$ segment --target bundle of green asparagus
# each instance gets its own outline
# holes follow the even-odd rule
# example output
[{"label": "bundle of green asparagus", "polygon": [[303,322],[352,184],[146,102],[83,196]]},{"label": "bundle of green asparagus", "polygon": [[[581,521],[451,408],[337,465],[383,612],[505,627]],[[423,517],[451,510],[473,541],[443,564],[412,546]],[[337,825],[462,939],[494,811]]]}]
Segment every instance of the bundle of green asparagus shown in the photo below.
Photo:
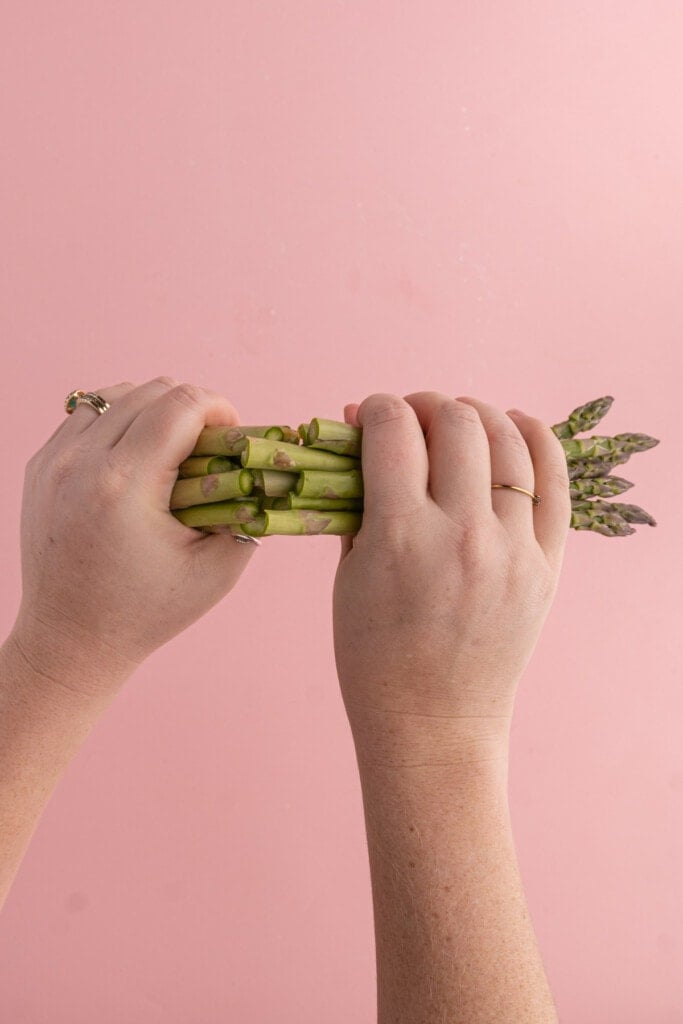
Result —
[{"label": "bundle of green asparagus", "polygon": [[[258,537],[266,535],[356,534],[362,525],[363,485],[361,466],[361,429],[335,420],[315,418],[295,429],[288,426],[212,426],[203,429],[190,456],[182,463],[171,495],[170,509],[180,522],[207,532],[242,533]],[[576,434],[593,429],[611,407],[614,398],[607,396],[575,408],[568,418],[552,427],[566,453],[571,504],[570,529],[594,531],[607,536],[625,536],[636,532],[630,524],[657,525],[652,516],[638,506],[601,500],[620,494],[634,485],[628,480],[610,475],[613,468],[627,461],[632,454],[654,447],[660,441],[645,434],[633,433],[577,439]]]}]

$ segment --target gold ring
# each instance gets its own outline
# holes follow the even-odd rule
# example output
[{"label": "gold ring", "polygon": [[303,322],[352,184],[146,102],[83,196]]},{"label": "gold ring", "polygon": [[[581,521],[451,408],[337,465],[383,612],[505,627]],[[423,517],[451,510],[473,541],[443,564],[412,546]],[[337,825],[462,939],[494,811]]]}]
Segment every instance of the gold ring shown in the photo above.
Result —
[{"label": "gold ring", "polygon": [[541,497],[533,492],[515,485],[503,484],[496,484],[491,485],[492,488],[508,488],[525,494],[531,497],[535,506],[541,503]]},{"label": "gold ring", "polygon": [[101,414],[105,412],[110,408],[110,404],[103,398],[95,393],[85,391],[78,389],[69,393],[65,400],[65,412],[71,415],[79,404],[87,404]]}]

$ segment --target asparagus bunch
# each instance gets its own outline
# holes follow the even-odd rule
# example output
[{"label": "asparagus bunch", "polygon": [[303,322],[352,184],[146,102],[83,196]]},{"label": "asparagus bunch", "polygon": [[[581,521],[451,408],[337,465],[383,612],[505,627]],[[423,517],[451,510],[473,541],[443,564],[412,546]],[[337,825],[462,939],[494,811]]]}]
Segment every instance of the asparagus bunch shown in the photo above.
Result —
[{"label": "asparagus bunch", "polygon": [[[169,507],[182,523],[209,532],[228,532],[259,536],[268,535],[355,534],[362,524],[363,484],[361,461],[361,429],[339,421],[317,418],[294,429],[285,425],[205,427],[189,457],[181,464]],[[635,453],[654,447],[660,441],[642,433],[625,433],[613,437],[597,435],[579,440],[575,434],[593,429],[610,409],[614,398],[607,396],[575,408],[566,420],[551,427],[562,444],[566,454],[571,505],[570,529],[595,531],[607,536],[623,536],[636,532],[629,523],[657,525],[652,516],[636,505],[610,502],[603,499],[619,495],[634,485],[629,481],[610,474],[613,468],[627,461]]]}]

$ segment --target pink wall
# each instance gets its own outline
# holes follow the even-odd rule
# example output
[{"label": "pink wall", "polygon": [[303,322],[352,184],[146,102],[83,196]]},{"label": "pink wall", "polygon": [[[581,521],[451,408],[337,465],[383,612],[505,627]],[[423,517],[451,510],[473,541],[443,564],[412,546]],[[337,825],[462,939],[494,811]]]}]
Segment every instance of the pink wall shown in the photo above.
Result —
[{"label": "pink wall", "polygon": [[[19,601],[19,499],[24,463],[61,421],[65,393],[167,374],[220,390],[234,402],[244,423],[342,416],[343,405],[377,391],[439,390],[524,409],[552,424],[588,398],[615,395],[605,432],[642,430],[663,439],[660,448],[632,460],[632,499],[660,521],[623,540],[571,532],[557,600],[519,692],[512,739],[511,803],[521,869],[553,990],[565,1024],[673,1024],[683,1021],[683,789],[681,651],[680,410],[683,310],[683,9],[663,0],[480,3],[293,0],[33,3],[4,3],[0,20],[2,410],[2,628],[9,632]],[[339,552],[337,538],[270,538],[254,559],[239,590],[145,664],[92,733],[47,807],[0,920],[0,1019],[11,1024],[272,1024],[341,1024],[374,1020],[374,945],[361,799],[353,748],[334,671],[330,590]]]}]

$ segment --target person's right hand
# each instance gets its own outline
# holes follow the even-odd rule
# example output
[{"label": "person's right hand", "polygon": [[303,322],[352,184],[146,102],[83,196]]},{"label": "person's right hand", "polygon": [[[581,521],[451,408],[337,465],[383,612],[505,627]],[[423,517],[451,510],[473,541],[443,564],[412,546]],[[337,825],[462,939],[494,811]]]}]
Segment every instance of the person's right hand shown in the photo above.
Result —
[{"label": "person's right hand", "polygon": [[[554,598],[562,565],[571,509],[565,450],[547,424],[524,414],[506,413],[477,400],[424,391],[401,398],[392,394],[372,394],[359,405],[345,406],[345,420],[363,428],[364,511],[361,528],[354,537],[344,537],[333,592],[334,646],[341,691],[360,762],[401,766],[494,756],[507,739],[517,683],[531,656]],[[491,489],[494,482],[514,484],[542,495],[541,505],[534,506],[530,497],[508,489]]]},{"label": "person's right hand", "polygon": [[200,618],[233,588],[253,555],[253,545],[235,544],[233,536],[205,534],[181,524],[170,511],[169,502],[181,462],[190,454],[203,427],[210,425],[238,425],[238,413],[227,397],[162,375],[139,386],[126,382],[97,392],[112,406],[101,415],[87,405],[79,405],[29,461],[25,472],[21,523],[22,601],[9,642],[38,674],[81,696],[94,697],[115,693],[144,659]]}]

